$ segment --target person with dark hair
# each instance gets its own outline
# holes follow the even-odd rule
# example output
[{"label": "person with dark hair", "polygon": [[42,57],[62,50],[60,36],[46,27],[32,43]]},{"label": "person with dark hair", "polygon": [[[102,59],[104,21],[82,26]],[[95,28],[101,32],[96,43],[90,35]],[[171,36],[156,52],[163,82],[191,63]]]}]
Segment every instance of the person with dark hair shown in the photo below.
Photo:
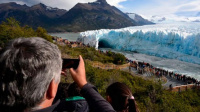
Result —
[{"label": "person with dark hair", "polygon": [[108,102],[110,102],[114,109],[118,112],[139,112],[139,110],[137,106],[136,102],[133,96],[132,97],[132,93],[128,86],[124,84],[119,82],[116,82],[112,84],[106,89],[107,98],[106,98]]},{"label": "person with dark hair", "polygon": [[[61,53],[57,46],[41,38],[37,37],[33,37],[29,38],[18,38],[11,41],[1,50],[0,55],[0,112],[26,112],[30,111],[39,112],[52,112],[59,103],[59,99],[55,104],[51,105],[56,95],[58,85],[60,81],[60,77],[62,66],[62,62]],[[98,92],[95,87],[87,83],[84,62],[81,56],[79,56],[80,60],[79,64],[77,69],[70,68],[70,72],[73,79],[81,89],[81,93],[86,100],[87,100],[89,105],[97,112],[113,112],[114,110],[111,105],[107,102],[103,98]]]},{"label": "person with dark hair", "polygon": [[70,84],[71,83],[65,83],[61,82],[60,84],[59,82],[58,89],[56,95],[56,97],[54,99],[53,103],[54,103],[60,99],[60,100],[64,100],[68,97],[68,93],[67,92],[69,91],[67,91]]},{"label": "person with dark hair", "polygon": [[[68,88],[64,88],[66,87],[61,85],[61,88],[63,89],[58,90],[58,92],[66,94],[66,95],[63,96],[67,96],[63,99],[62,99],[61,103],[54,109],[54,112],[89,112],[89,107],[87,101],[86,102],[85,98],[82,97],[80,93],[81,90],[75,82],[71,84],[70,85]],[[67,92],[67,93],[64,92],[68,91]]]}]

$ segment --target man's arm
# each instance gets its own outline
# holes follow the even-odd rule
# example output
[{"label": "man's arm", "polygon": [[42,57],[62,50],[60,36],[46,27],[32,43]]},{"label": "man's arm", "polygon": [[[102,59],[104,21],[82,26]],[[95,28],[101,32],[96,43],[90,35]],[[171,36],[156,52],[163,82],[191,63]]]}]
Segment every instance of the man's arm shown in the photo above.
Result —
[{"label": "man's arm", "polygon": [[96,112],[115,112],[115,111],[111,105],[99,94],[96,88],[92,85],[88,84],[86,78],[85,67],[84,62],[81,56],[79,56],[80,60],[78,68],[75,70],[72,68],[70,68],[70,72],[72,76],[73,79],[81,89],[81,93],[85,99],[86,99],[88,103],[90,108]]}]

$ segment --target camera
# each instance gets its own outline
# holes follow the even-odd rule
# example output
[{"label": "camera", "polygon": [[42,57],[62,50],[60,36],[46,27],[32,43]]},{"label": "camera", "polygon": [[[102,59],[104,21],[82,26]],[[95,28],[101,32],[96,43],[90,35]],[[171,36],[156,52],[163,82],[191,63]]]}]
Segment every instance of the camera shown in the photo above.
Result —
[{"label": "camera", "polygon": [[80,59],[67,59],[63,58],[62,69],[67,69],[72,68],[76,69],[78,67]]}]

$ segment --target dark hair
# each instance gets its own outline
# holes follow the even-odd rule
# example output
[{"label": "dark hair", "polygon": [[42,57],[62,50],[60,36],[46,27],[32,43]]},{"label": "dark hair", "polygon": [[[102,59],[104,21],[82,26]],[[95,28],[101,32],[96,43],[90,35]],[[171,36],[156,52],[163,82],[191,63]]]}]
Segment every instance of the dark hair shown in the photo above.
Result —
[{"label": "dark hair", "polygon": [[0,56],[0,106],[1,112],[4,107],[6,109],[2,111],[19,111],[30,110],[37,107],[36,106],[42,102],[44,95],[47,90],[50,83],[53,79],[58,83],[60,82],[60,76],[62,64],[61,53],[57,46],[41,38],[35,37],[31,38],[21,38],[15,39],[8,43],[2,50]]},{"label": "dark hair", "polygon": [[130,89],[127,85],[124,84],[119,82],[116,82],[112,84],[107,88],[106,92],[107,94],[111,99],[112,101],[110,102],[113,107],[116,111],[120,111],[129,110],[129,112],[139,112],[137,105],[134,99],[130,99],[128,98],[132,96],[132,93]]},{"label": "dark hair", "polygon": [[53,102],[54,104],[57,100],[61,99],[59,100],[64,100],[68,97],[77,96],[81,96],[80,92],[81,90],[75,82],[71,83],[72,84],[68,83],[63,83],[61,82],[58,87],[58,90],[55,98]]},{"label": "dark hair", "polygon": [[62,83],[59,83],[58,89],[56,95],[55,99],[54,97],[54,102],[52,103],[56,103],[57,101],[57,100],[61,99],[59,100],[64,100],[68,97],[68,93],[67,93],[69,85],[70,85],[70,83],[66,83],[60,82]]},{"label": "dark hair", "polygon": [[77,96],[81,96],[80,92],[81,90],[79,86],[78,88],[78,85],[74,82],[71,84],[70,85],[67,92],[68,93],[68,97]]}]

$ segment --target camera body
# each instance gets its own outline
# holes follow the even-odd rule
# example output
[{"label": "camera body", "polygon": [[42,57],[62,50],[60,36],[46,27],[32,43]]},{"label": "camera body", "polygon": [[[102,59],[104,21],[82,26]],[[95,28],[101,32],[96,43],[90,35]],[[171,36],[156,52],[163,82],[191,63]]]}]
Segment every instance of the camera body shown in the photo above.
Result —
[{"label": "camera body", "polygon": [[63,58],[62,69],[67,69],[72,68],[76,69],[78,67],[80,59],[69,59]]}]

